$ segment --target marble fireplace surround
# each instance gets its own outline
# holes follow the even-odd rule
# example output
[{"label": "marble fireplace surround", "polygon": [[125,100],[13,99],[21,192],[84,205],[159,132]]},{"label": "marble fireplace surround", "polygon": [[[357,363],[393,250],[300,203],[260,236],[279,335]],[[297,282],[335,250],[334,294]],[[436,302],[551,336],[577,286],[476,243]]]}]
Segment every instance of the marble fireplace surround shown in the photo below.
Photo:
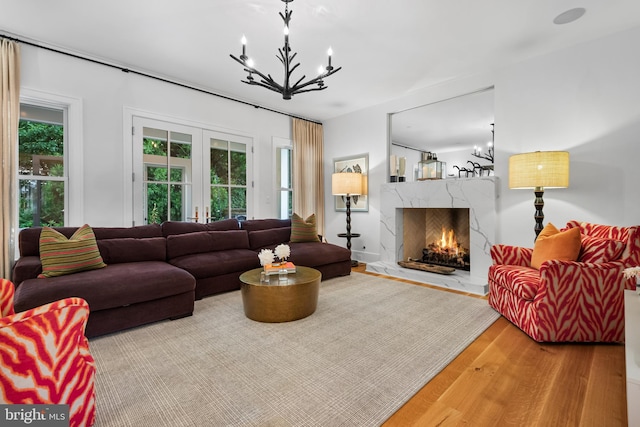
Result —
[{"label": "marble fireplace surround", "polygon": [[[382,184],[381,189],[380,260],[366,265],[368,271],[425,283],[446,288],[482,295],[488,294],[487,273],[491,264],[490,249],[495,242],[496,228],[496,212],[497,176],[449,179]],[[467,271],[457,270],[448,276],[400,267],[397,262],[403,259],[403,208],[469,208],[471,270]]]}]

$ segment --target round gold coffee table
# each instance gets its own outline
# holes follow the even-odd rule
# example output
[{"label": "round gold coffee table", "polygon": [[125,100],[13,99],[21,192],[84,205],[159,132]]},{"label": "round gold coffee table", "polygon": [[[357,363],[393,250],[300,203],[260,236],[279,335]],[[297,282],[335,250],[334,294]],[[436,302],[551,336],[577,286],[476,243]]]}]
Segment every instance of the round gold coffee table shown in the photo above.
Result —
[{"label": "round gold coffee table", "polygon": [[240,276],[243,304],[246,317],[256,321],[272,323],[294,321],[308,316],[316,311],[321,274],[318,270],[308,267],[296,266],[296,272],[287,275],[287,282],[281,284],[277,274],[270,276],[270,285],[260,285],[260,274],[262,268],[253,269],[244,273]]}]

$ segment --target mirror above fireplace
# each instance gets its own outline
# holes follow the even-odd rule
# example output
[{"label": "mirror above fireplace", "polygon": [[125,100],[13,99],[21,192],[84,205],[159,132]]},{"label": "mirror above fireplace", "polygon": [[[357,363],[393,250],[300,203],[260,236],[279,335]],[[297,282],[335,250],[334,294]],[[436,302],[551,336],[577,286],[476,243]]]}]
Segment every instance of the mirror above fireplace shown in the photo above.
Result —
[{"label": "mirror above fireplace", "polygon": [[392,158],[405,158],[406,170],[405,181],[413,181],[418,179],[418,164],[422,159],[422,153],[428,152],[435,153],[438,160],[446,164],[446,169],[443,173],[443,177],[459,176],[454,166],[469,167],[468,160],[483,165],[489,163],[473,156],[474,150],[486,150],[488,142],[493,141],[494,105],[494,87],[490,87],[442,101],[405,110],[390,115],[390,130],[389,153]]}]

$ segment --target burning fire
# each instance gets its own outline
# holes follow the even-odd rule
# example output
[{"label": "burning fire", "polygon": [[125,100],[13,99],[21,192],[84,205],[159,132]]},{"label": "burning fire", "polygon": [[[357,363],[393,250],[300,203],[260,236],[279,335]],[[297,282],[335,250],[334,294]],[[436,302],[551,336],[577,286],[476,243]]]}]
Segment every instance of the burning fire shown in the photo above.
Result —
[{"label": "burning fire", "polygon": [[469,270],[469,261],[468,250],[458,243],[453,229],[447,230],[443,225],[441,237],[428,245],[428,247],[423,249],[422,262],[448,266]]},{"label": "burning fire", "polygon": [[444,226],[442,228],[442,236],[439,243],[439,247],[444,250],[446,250],[455,255],[458,255],[458,244],[456,239],[455,234],[453,229],[451,229],[447,232]]}]

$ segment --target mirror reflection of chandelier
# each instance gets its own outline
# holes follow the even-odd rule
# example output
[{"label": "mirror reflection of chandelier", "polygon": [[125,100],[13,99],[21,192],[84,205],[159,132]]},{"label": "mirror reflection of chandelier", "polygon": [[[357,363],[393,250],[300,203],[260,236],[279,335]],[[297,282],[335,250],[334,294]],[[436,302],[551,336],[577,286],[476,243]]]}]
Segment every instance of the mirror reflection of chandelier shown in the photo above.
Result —
[{"label": "mirror reflection of chandelier", "polygon": [[[320,67],[318,76],[305,82],[306,75],[304,75],[292,85],[291,82],[291,76],[293,72],[301,63],[290,66],[297,53],[291,53],[289,42],[289,25],[293,11],[288,11],[288,4],[294,0],[282,0],[285,4],[285,12],[279,14],[284,23],[284,44],[283,48],[279,48],[277,57],[282,63],[284,67],[284,81],[282,85],[274,81],[270,74],[264,74],[255,68],[253,60],[246,55],[247,40],[243,35],[242,40],[242,53],[239,58],[231,54],[230,56],[236,61],[244,66],[244,71],[248,72],[247,80],[240,80],[244,83],[251,85],[257,85],[282,94],[284,100],[289,100],[294,95],[300,93],[322,90],[328,88],[324,84],[324,79],[340,70],[342,67],[334,68],[331,64],[332,48],[328,49],[328,65],[324,68]],[[253,77],[254,73],[261,79],[258,81]]]},{"label": "mirror reflection of chandelier", "polygon": [[494,140],[495,136],[494,129],[494,123],[491,123],[492,140],[487,143],[487,151],[483,152],[481,147],[475,146],[472,155],[476,157],[488,160],[492,163],[494,163]]}]

